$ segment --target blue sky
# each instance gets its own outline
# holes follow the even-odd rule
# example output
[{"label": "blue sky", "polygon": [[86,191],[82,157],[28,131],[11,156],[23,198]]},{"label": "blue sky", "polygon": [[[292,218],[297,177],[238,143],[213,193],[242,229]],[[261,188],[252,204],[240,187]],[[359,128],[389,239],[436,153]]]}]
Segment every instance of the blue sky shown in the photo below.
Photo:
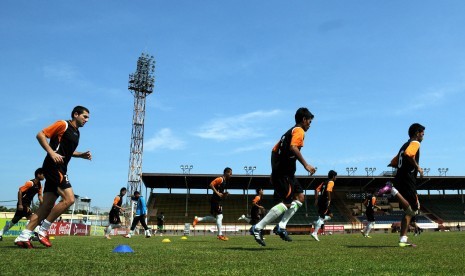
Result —
[{"label": "blue sky", "polygon": [[[293,116],[297,107],[306,106],[316,115],[301,151],[307,161],[318,168],[317,174],[326,174],[331,168],[346,175],[345,167],[358,167],[356,174],[365,175],[364,167],[375,167],[380,174],[407,138],[407,129],[411,123],[418,122],[426,126],[425,139],[422,144],[421,166],[431,168],[430,175],[437,175],[439,166],[449,168],[448,175],[464,175],[465,135],[464,123],[465,113],[465,1],[170,1],[2,1],[0,11],[0,54],[1,110],[4,133],[1,137],[2,189],[0,201],[14,200],[19,186],[32,177],[33,171],[41,165],[45,154],[34,137],[38,131],[59,119],[68,119],[74,105],[84,105],[91,110],[90,122],[81,130],[80,151],[92,150],[94,160],[73,159],[69,166],[69,177],[76,193],[93,199],[92,205],[109,208],[120,187],[127,185],[133,97],[127,89],[128,75],[135,71],[137,58],[145,51],[156,58],[154,94],[147,97],[143,172],[164,173],[181,173],[180,164],[193,164],[192,173],[221,174],[224,167],[231,166],[234,174],[244,174],[243,165],[256,165],[255,174],[270,174],[270,150],[282,134],[294,124]],[[306,174],[301,165],[296,174]]]}]

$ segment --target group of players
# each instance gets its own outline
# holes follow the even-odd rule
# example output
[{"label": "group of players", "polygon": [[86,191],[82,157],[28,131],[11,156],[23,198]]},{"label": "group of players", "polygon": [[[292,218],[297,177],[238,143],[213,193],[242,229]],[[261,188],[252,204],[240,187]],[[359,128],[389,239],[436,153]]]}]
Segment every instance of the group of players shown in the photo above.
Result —
[{"label": "group of players", "polygon": [[[35,171],[35,178],[24,185],[19,191],[17,210],[11,223],[6,224],[2,233],[23,217],[29,218],[29,222],[14,242],[18,246],[24,248],[34,248],[30,240],[34,235],[46,247],[52,247],[47,231],[53,222],[74,203],[74,193],[67,175],[67,166],[72,157],[92,160],[91,151],[81,152],[76,151],[80,137],[79,128],[84,126],[89,119],[89,110],[82,106],[76,106],[71,113],[71,120],[60,120],[40,131],[36,137],[40,145],[47,153],[42,168]],[[281,217],[280,221],[272,231],[285,241],[292,241],[286,229],[287,224],[304,202],[304,190],[295,177],[297,160],[311,176],[315,173],[315,168],[306,161],[300,151],[304,144],[304,138],[315,116],[306,108],[302,107],[297,110],[295,116],[295,125],[283,134],[278,142],[272,149],[271,158],[272,171],[270,180],[274,190],[274,199],[277,203],[262,217],[264,208],[255,201],[252,213],[252,226],[249,231],[259,245],[266,246],[263,236],[263,231],[268,224]],[[423,171],[419,164],[420,144],[423,139],[425,127],[417,123],[411,125],[408,131],[409,139],[400,149],[388,166],[398,169],[393,181],[394,185],[390,182],[378,191],[378,195],[389,193],[398,200],[405,213],[401,223],[399,247],[415,246],[407,241],[407,233],[411,218],[418,214],[419,204],[416,188],[417,175],[423,176]],[[193,226],[202,221],[216,221],[219,240],[229,240],[222,234],[222,200],[227,196],[226,185],[232,174],[232,168],[225,168],[222,175],[211,182],[210,187],[213,191],[211,199],[211,216],[193,218]],[[328,174],[328,179],[316,189],[315,203],[318,207],[319,217],[315,223],[314,232],[310,235],[318,242],[318,231],[324,223],[332,217],[330,209],[332,191],[337,173],[331,169]],[[131,237],[138,222],[144,227],[146,238],[151,235],[145,221],[147,210],[144,199],[139,192],[135,192],[132,199],[138,202],[130,233],[126,237]],[[110,238],[111,229],[122,226],[118,215],[124,210],[121,204],[127,189],[123,188],[115,199],[110,215],[110,224],[106,231],[106,237]],[[31,214],[30,203],[37,192],[41,205],[35,213]],[[43,195],[40,182],[46,179]],[[362,234],[370,231],[367,227]],[[57,197],[62,197],[56,205]],[[261,197],[260,190],[256,194]]]},{"label": "group of players", "polygon": [[[295,115],[295,125],[283,134],[278,142],[272,149],[271,158],[272,171],[271,176],[271,183],[274,189],[274,199],[276,203],[264,216],[263,207],[259,203],[263,192],[257,188],[257,195],[254,199],[249,222],[252,226],[249,231],[259,245],[266,246],[263,235],[265,227],[281,216],[279,223],[274,227],[273,232],[285,241],[292,241],[286,229],[287,224],[292,217],[304,203],[304,196],[303,189],[295,176],[297,160],[311,176],[315,173],[315,168],[306,161],[300,151],[304,144],[304,138],[315,116],[306,108],[299,108]],[[409,140],[405,142],[388,166],[395,168],[397,172],[393,180],[377,191],[378,196],[389,193],[398,200],[400,205],[405,212],[401,224],[399,247],[417,246],[408,242],[407,232],[412,219],[418,214],[420,206],[416,189],[416,179],[418,174],[423,178],[423,171],[419,164],[420,146],[424,136],[425,127],[415,122],[408,129]],[[223,175],[213,181],[209,187],[214,191],[211,200],[211,216],[201,217],[195,217],[193,223],[194,228],[200,221],[216,221],[218,232],[218,239],[225,241],[229,239],[222,234],[221,228],[223,216],[221,200],[228,195],[225,191],[227,181],[232,177],[232,169],[226,168]],[[315,204],[318,208],[319,217],[314,223],[314,231],[310,234],[314,240],[319,241],[318,232],[324,223],[332,218],[332,214],[330,210],[333,188],[338,173],[330,169],[328,179],[319,185],[315,191]],[[366,201],[368,222],[367,227],[360,232],[367,238],[374,225],[373,211],[376,206],[373,198]],[[247,220],[244,214],[239,219]]]}]

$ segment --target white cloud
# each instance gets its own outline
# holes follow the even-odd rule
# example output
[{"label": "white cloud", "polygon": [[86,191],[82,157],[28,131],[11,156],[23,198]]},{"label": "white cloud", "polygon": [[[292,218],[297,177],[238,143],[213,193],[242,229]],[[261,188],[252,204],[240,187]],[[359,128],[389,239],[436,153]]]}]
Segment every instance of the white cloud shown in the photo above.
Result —
[{"label": "white cloud", "polygon": [[184,148],[186,143],[181,139],[175,135],[173,133],[170,128],[163,128],[153,137],[149,139],[144,142],[144,150],[149,151],[153,151],[158,149],[179,150]]},{"label": "white cloud", "polygon": [[229,140],[236,140],[240,139],[261,137],[265,134],[261,133],[260,123],[264,120],[276,116],[282,112],[279,110],[263,111],[257,111],[235,116],[222,118],[216,118],[205,124],[194,135],[207,139],[222,141]]},{"label": "white cloud", "polygon": [[439,103],[441,103],[445,97],[453,91],[449,91],[446,89],[442,89],[437,91],[426,93],[412,97],[412,100],[409,105],[402,109],[397,110],[395,113],[397,115],[401,115],[410,112],[414,112],[414,111],[426,108],[430,106],[436,105]]},{"label": "white cloud", "polygon": [[264,143],[259,143],[247,146],[237,148],[232,151],[234,153],[240,153],[253,151],[265,149],[271,150],[273,143],[271,142],[262,142]]},{"label": "white cloud", "polygon": [[44,77],[63,81],[73,81],[78,79],[79,78],[79,74],[77,70],[72,66],[68,64],[62,63],[53,63],[55,64],[50,64],[43,66],[42,70],[43,70]]}]

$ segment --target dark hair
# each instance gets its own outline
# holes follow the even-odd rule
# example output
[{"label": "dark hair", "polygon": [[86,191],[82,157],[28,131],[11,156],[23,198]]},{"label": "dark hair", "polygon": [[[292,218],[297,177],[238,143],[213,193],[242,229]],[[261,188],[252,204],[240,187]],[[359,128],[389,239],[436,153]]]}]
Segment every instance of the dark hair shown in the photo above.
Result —
[{"label": "dark hair", "polygon": [[223,172],[224,173],[230,172],[233,170],[229,167],[226,167]]},{"label": "dark hair", "polygon": [[74,116],[74,113],[78,113],[78,115],[80,115],[85,112],[90,113],[88,109],[85,107],[81,106],[77,106],[75,107],[74,107],[71,113],[71,118],[75,117]]},{"label": "dark hair", "polygon": [[140,192],[138,191],[134,191],[134,195],[138,195],[139,194],[140,196]]},{"label": "dark hair", "polygon": [[34,176],[36,177],[40,174],[42,174],[43,176],[44,172],[42,168],[39,168],[35,170]]},{"label": "dark hair", "polygon": [[256,194],[258,194],[260,190],[264,190],[261,188],[256,188]]},{"label": "dark hair", "polygon": [[295,116],[295,120],[296,124],[299,123],[301,123],[304,118],[307,119],[313,119],[314,117],[314,116],[307,108],[303,107],[300,107],[296,112]]},{"label": "dark hair", "polygon": [[412,124],[409,128],[408,133],[410,138],[412,138],[416,133],[421,132],[425,130],[425,127],[418,123],[416,123]]},{"label": "dark hair", "polygon": [[328,179],[331,179],[335,177],[336,175],[337,177],[337,172],[333,170],[330,170],[328,173]]},{"label": "dark hair", "polygon": [[123,191],[127,191],[128,190],[124,187],[123,186],[120,190],[120,195]]}]

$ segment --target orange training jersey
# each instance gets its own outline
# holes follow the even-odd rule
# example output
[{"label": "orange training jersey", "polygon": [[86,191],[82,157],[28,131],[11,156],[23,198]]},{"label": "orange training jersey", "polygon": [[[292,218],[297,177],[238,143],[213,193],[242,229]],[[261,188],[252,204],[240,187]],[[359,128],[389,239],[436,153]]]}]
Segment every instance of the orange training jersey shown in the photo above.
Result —
[{"label": "orange training jersey", "polygon": [[33,180],[29,180],[31,181],[27,181],[24,185],[20,187],[20,191],[22,192],[22,205],[25,206],[30,206],[35,195],[37,194],[41,196],[42,194],[42,187],[40,181],[36,185]]}]

